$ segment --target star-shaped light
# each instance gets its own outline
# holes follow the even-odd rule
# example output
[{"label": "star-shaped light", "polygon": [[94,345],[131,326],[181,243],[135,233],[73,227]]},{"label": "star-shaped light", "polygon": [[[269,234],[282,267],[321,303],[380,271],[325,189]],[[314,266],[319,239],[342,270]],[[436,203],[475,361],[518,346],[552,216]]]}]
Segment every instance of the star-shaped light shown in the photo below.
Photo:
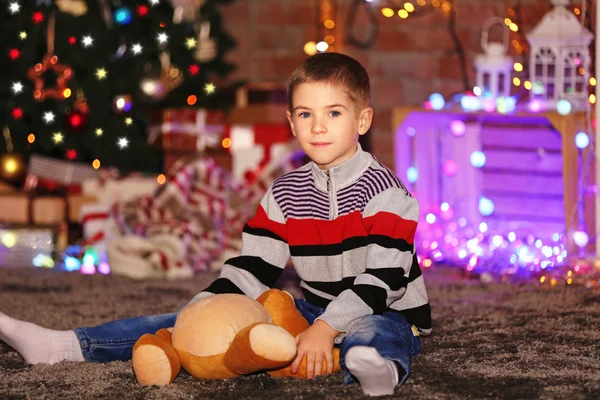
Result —
[{"label": "star-shaped light", "polygon": [[200,67],[196,64],[191,64],[188,69],[189,74],[192,76],[193,76],[199,73],[200,69]]},{"label": "star-shaped light", "polygon": [[48,111],[44,113],[43,119],[45,120],[46,124],[53,122],[55,117],[53,113],[50,111]]},{"label": "star-shaped light", "polygon": [[68,40],[69,44],[74,45],[76,42],[76,38],[74,36],[70,36]]},{"label": "star-shaped light", "polygon": [[186,41],[185,45],[189,48],[187,49],[191,49],[195,47],[197,42],[196,43],[196,39],[192,37],[193,38],[187,38]]},{"label": "star-shaped light", "polygon": [[138,5],[137,10],[137,12],[140,17],[144,16],[148,14],[148,7],[145,5]]},{"label": "star-shaped light", "polygon": [[101,128],[97,128],[95,131],[96,136],[102,136],[103,134],[103,129]]},{"label": "star-shaped light", "polygon": [[67,158],[70,160],[75,160],[77,157],[77,151],[73,149],[69,149],[66,154]]},{"label": "star-shaped light", "polygon": [[9,5],[9,9],[11,13],[12,14],[13,14],[17,13],[20,9],[20,5],[16,2],[11,2]]},{"label": "star-shaped light", "polygon": [[91,36],[87,35],[82,37],[82,42],[85,48],[86,47],[91,46],[93,42],[93,38]]},{"label": "star-shaped light", "polygon": [[12,89],[15,95],[21,92],[23,88],[23,85],[19,82],[13,82]]},{"label": "star-shaped light", "polygon": [[12,113],[12,118],[16,120],[22,118],[23,114],[23,113],[22,109],[17,107],[18,108],[13,108]]},{"label": "star-shaped light", "polygon": [[107,75],[107,71],[103,68],[98,68],[96,71],[96,76],[98,80],[100,80],[105,79]]},{"label": "star-shaped light", "polygon": [[131,117],[127,117],[125,120],[125,124],[128,126],[132,124],[133,123],[133,119]]},{"label": "star-shaped light", "polygon": [[25,40],[27,37],[27,32],[23,31],[22,30],[19,34],[19,38],[22,40]]},{"label": "star-shaped light", "polygon": [[62,133],[60,132],[55,132],[52,138],[55,143],[56,144],[60,143],[63,141],[64,137]]},{"label": "star-shaped light", "polygon": [[14,61],[20,57],[20,51],[17,49],[9,49],[9,58]]},{"label": "star-shaped light", "polygon": [[124,137],[120,137],[122,138],[118,138],[118,146],[122,149],[128,146],[128,139]]},{"label": "star-shaped light", "polygon": [[151,6],[155,6],[155,5],[159,4],[159,0],[149,0],[149,4],[150,2]]},{"label": "star-shaped light", "polygon": [[212,83],[207,83],[204,88],[206,94],[211,94],[215,92],[216,88],[214,84]]},{"label": "star-shaped light", "polygon": [[160,34],[159,32],[157,39],[160,45],[166,42],[168,38],[167,34],[163,32],[161,32]]},{"label": "star-shaped light", "polygon": [[33,21],[37,24],[41,23],[44,19],[44,16],[42,12],[34,12],[32,16]]},{"label": "star-shaped light", "polygon": [[132,52],[137,55],[138,53],[139,55],[142,51],[142,48],[141,44],[137,43],[132,45]]}]

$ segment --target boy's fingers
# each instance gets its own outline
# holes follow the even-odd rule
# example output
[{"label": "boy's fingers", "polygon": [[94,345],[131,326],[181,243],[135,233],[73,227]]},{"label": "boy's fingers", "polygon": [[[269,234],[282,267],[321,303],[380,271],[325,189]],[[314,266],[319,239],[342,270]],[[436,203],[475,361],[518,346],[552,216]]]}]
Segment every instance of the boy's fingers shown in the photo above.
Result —
[{"label": "boy's fingers", "polygon": [[326,356],[327,370],[327,374],[331,374],[333,371],[333,366],[334,362],[333,361],[333,357],[332,352],[327,352]]},{"label": "boy's fingers", "polygon": [[315,353],[313,352],[309,352],[311,353],[307,353],[306,368],[306,374],[309,379],[313,377],[314,375],[315,357]]},{"label": "boy's fingers", "polygon": [[300,353],[299,351],[296,357],[296,358],[292,364],[291,368],[291,372],[294,374],[296,374],[298,370],[298,367],[301,361],[304,354],[305,353]]},{"label": "boy's fingers", "polygon": [[317,376],[321,375],[323,362],[323,357],[324,356],[320,355],[315,358],[314,371],[314,376]]}]

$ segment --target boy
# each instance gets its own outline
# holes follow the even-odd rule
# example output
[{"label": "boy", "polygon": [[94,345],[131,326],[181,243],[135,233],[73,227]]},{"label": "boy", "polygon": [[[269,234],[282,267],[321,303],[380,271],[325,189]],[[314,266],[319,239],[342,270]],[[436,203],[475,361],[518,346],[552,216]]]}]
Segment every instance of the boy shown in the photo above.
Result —
[{"label": "boy", "polygon": [[[244,228],[242,254],[227,261],[218,279],[194,298],[193,302],[217,293],[239,293],[255,298],[276,284],[290,256],[300,279],[305,300],[297,300],[295,304],[312,326],[296,337],[299,353],[291,366],[294,374],[303,356],[307,356],[307,376],[319,375],[323,359],[331,372],[333,346],[341,347],[340,363],[344,371],[344,383],[351,383],[358,379],[365,395],[391,395],[396,385],[407,381],[412,356],[420,352],[419,333],[428,334],[431,330],[430,308],[422,276],[414,251],[414,236],[418,219],[418,204],[395,175],[359,147],[358,137],[365,134],[371,126],[373,111],[369,106],[370,88],[368,73],[356,60],[342,54],[321,53],[304,60],[292,74],[288,89],[289,107],[287,115],[293,134],[311,162],[275,181],[262,199],[255,216]],[[19,352],[27,362],[90,361],[101,362],[130,359],[132,346],[141,335],[174,325],[177,313],[116,321],[90,328],[77,328],[72,331],[53,331],[25,322],[15,320],[0,313],[0,337]]]}]

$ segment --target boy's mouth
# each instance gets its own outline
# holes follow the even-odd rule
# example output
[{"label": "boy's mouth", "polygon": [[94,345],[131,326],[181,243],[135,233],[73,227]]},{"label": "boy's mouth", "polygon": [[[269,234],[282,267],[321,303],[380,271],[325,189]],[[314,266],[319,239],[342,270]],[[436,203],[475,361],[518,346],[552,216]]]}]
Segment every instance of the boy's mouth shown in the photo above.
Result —
[{"label": "boy's mouth", "polygon": [[329,145],[331,143],[319,142],[315,142],[310,144],[316,147],[324,147]]}]

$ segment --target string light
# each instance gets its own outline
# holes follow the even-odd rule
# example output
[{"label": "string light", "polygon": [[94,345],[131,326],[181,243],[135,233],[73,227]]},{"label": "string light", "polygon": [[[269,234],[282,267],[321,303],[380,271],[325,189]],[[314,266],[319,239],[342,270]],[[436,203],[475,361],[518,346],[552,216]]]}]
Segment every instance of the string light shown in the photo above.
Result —
[{"label": "string light", "polygon": [[382,16],[383,15],[388,18],[394,16],[394,10],[388,7],[385,7],[381,9]]},{"label": "string light", "polygon": [[27,33],[25,31],[21,31],[19,34],[19,38],[22,40],[25,40],[27,37]]},{"label": "string light", "polygon": [[35,142],[35,138],[36,139],[34,134],[32,133],[30,133],[27,138],[28,143],[32,144],[33,143]]},{"label": "string light", "polygon": [[95,131],[96,136],[102,136],[103,134],[103,129],[101,128],[97,128]]},{"label": "string light", "polygon": [[100,159],[94,159],[92,163],[92,167],[95,169],[99,169],[101,165],[100,161],[98,160]]},{"label": "string light", "polygon": [[64,137],[62,133],[60,132],[55,132],[53,135],[53,140],[55,144],[58,144],[62,142]]},{"label": "string light", "polygon": [[132,125],[133,121],[134,120],[130,117],[127,117],[125,120],[125,125],[129,126]]},{"label": "string light", "polygon": [[159,174],[157,177],[157,182],[159,185],[163,185],[166,181],[166,176],[163,174]]},{"label": "string light", "polygon": [[143,47],[138,43],[134,44],[133,43],[132,49],[132,53],[133,51],[134,55],[138,55],[141,54]]},{"label": "string light", "polygon": [[161,32],[160,34],[159,32],[157,39],[159,43],[159,44],[163,44],[167,42],[168,38],[167,34],[163,32]]},{"label": "string light", "polygon": [[10,10],[11,14],[15,14],[15,13],[19,12],[20,8],[20,5],[16,2],[11,2],[9,5],[9,12]]},{"label": "string light", "polygon": [[48,112],[44,112],[43,118],[46,124],[48,124],[54,121],[55,116],[54,115],[51,111],[46,111]]},{"label": "string light", "polygon": [[106,70],[103,68],[98,68],[96,71],[96,76],[98,80],[101,80],[106,78],[107,74]]},{"label": "string light", "polygon": [[19,82],[13,82],[12,89],[14,94],[17,94],[21,92],[23,88],[23,85]]},{"label": "string light", "polygon": [[210,94],[214,93],[216,89],[215,85],[212,82],[210,83],[205,84],[204,90],[206,94]]},{"label": "string light", "polygon": [[91,46],[93,42],[93,38],[91,36],[87,35],[85,36],[83,36],[82,39],[83,46],[87,48],[87,47]]},{"label": "string light", "polygon": [[117,145],[121,148],[119,149],[123,149],[127,147],[129,143],[128,139],[125,137],[120,137],[122,138],[118,138],[118,140]]},{"label": "string light", "polygon": [[188,49],[192,49],[192,48],[196,47],[197,42],[195,38],[191,37],[193,38],[187,38],[185,44]]}]

